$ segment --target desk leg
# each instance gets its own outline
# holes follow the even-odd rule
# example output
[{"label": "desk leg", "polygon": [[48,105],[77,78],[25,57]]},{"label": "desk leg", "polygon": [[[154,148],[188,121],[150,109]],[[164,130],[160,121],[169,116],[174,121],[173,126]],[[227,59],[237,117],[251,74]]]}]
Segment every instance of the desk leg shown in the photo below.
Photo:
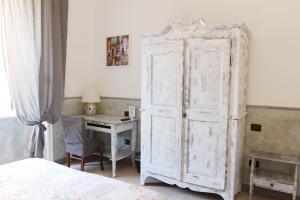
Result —
[{"label": "desk leg", "polygon": [[251,166],[250,176],[250,180],[249,187],[250,185],[249,194],[249,200],[252,200],[253,196],[254,189],[253,178],[255,167],[255,158],[252,157]]},{"label": "desk leg", "polygon": [[112,177],[115,178],[116,176],[116,163],[117,147],[117,135],[116,128],[117,127],[113,126],[111,128],[111,150],[112,166]]},{"label": "desk leg", "polygon": [[295,165],[294,179],[294,183],[293,194],[292,193],[293,197],[293,200],[296,200],[297,190],[297,186],[298,172],[298,165]]},{"label": "desk leg", "polygon": [[131,146],[132,156],[132,165],[135,166],[135,156],[136,146],[137,130],[137,124],[138,123],[134,122],[134,125],[132,129],[132,142]]}]

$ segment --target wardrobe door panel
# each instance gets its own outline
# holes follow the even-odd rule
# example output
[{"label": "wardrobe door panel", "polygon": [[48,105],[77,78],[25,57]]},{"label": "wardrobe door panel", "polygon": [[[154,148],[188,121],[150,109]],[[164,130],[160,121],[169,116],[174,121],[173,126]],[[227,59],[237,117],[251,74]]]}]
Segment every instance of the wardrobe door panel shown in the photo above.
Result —
[{"label": "wardrobe door panel", "polygon": [[[218,142],[216,142],[220,136],[220,131],[219,126],[214,123],[210,122],[205,122],[193,120],[189,120],[188,125],[189,132],[188,157],[189,164],[187,166],[187,170],[189,173],[198,174],[209,177],[216,177],[218,172],[217,173],[218,157]],[[196,162],[201,161],[202,162]]]},{"label": "wardrobe door panel", "polygon": [[176,85],[178,80],[178,76],[179,68],[175,66],[178,65],[177,60],[173,58],[176,56],[176,52],[171,52],[166,54],[160,55],[152,55],[152,67],[151,72],[152,70],[151,90],[152,88],[151,99],[152,105],[159,106],[177,106],[177,89]]},{"label": "wardrobe door panel", "polygon": [[220,59],[220,54],[213,51],[209,51],[205,52],[196,50],[192,50],[191,53],[191,63],[193,67],[190,68],[190,81],[191,79],[190,88],[190,106],[194,108],[198,108],[202,110],[216,110],[219,103],[220,94],[221,88],[221,83],[215,81],[219,81],[222,75],[219,73]]},{"label": "wardrobe door panel", "polygon": [[144,88],[142,102],[142,106],[145,110],[142,116],[142,153],[142,160],[145,162],[144,169],[149,172],[177,179],[180,179],[181,161],[181,153],[182,117],[182,91],[183,69],[183,41],[177,41],[166,41],[162,43],[159,42],[150,44],[146,48],[144,59],[146,65],[146,69],[143,73],[144,79]]},{"label": "wardrobe door panel", "polygon": [[151,127],[152,129],[150,145],[151,153],[150,162],[153,167],[158,168],[154,166],[159,166],[159,168],[163,168],[170,169],[179,162],[177,153],[178,143],[176,133],[176,119],[170,116],[170,117],[159,116],[151,115]]},{"label": "wardrobe door panel", "polygon": [[218,39],[206,40],[197,38],[187,40],[186,59],[185,87],[184,116],[184,151],[183,178],[185,182],[204,186],[221,190],[225,189],[226,154],[226,150],[229,98],[230,64],[230,40],[224,39]]}]

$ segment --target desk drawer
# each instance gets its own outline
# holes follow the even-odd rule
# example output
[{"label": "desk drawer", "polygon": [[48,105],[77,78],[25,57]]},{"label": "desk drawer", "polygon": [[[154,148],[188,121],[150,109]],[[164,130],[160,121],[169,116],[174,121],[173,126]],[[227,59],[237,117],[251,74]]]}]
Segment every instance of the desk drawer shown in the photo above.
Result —
[{"label": "desk drawer", "polygon": [[288,184],[284,183],[277,182],[277,180],[267,179],[260,177],[253,177],[253,183],[256,187],[257,186],[264,188],[278,191],[286,193],[292,193],[293,191],[293,185]]},{"label": "desk drawer", "polygon": [[92,121],[87,121],[85,125],[85,127],[87,130],[91,130],[95,131],[100,132],[110,133],[111,131],[111,126],[107,124],[94,122]]},{"label": "desk drawer", "polygon": [[99,124],[91,122],[87,122],[86,125],[86,127],[103,128],[106,129],[111,129],[111,126],[102,124]]}]

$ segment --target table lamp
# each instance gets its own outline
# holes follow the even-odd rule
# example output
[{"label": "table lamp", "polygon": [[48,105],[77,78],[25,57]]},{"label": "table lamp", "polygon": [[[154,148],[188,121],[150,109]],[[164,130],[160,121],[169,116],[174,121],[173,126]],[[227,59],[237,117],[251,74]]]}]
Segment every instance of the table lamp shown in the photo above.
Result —
[{"label": "table lamp", "polygon": [[96,115],[97,111],[97,103],[100,103],[101,101],[100,96],[97,90],[93,88],[91,88],[85,91],[81,101],[82,103],[86,103],[85,110],[86,108],[86,114],[89,115]]}]

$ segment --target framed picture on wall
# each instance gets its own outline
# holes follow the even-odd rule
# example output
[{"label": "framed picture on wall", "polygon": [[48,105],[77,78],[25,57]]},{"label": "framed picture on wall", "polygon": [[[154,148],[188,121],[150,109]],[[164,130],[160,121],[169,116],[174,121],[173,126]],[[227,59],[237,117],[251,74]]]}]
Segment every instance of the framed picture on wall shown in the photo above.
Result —
[{"label": "framed picture on wall", "polygon": [[129,64],[129,35],[123,35],[119,36],[107,37],[106,42],[107,47],[106,48],[106,65],[109,66],[125,66]]}]

